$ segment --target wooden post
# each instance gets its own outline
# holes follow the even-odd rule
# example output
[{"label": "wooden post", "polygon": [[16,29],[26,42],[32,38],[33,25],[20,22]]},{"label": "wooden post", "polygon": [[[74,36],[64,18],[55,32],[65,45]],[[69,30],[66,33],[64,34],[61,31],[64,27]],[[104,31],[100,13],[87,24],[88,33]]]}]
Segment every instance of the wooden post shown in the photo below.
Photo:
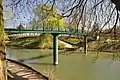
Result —
[{"label": "wooden post", "polygon": [[5,57],[6,59],[5,54],[5,48],[4,37],[5,35],[4,30],[4,26],[3,13],[3,8],[2,4],[3,0],[0,0],[0,80],[7,80],[7,72],[6,65],[6,61]]}]

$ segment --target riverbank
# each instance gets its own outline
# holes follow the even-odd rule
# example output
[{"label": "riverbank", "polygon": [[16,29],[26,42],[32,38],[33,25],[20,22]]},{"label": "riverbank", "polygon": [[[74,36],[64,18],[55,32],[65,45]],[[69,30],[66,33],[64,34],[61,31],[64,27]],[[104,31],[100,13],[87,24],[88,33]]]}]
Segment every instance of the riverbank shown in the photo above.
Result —
[{"label": "riverbank", "polygon": [[[7,42],[7,46],[12,47],[22,48],[31,49],[52,49],[53,47],[53,39],[51,35],[49,34],[43,34],[41,35],[39,36],[41,37],[28,37],[30,38],[26,37],[28,38],[23,37],[17,38],[19,37],[13,38],[11,38],[10,41]],[[88,47],[89,52],[90,51],[94,51],[107,52],[120,52],[120,40],[113,40],[107,39],[109,40],[94,41],[89,42],[87,43]],[[60,37],[60,39],[58,41],[58,46],[59,50],[63,49],[70,50],[83,50],[84,43],[81,38],[77,38],[65,37]]]},{"label": "riverbank", "polygon": [[[19,37],[13,38],[12,38],[8,41],[6,41],[6,45],[10,47],[24,48],[29,49],[52,49],[53,47],[53,40],[51,35],[47,34],[44,34],[39,37],[31,37],[27,38],[29,37],[25,38],[23,37],[17,38]],[[71,48],[75,48],[70,44],[63,42],[65,41],[58,40],[58,49],[62,50],[60,49]]]},{"label": "riverbank", "polygon": [[106,40],[104,41],[95,41],[88,43],[88,47],[90,47],[87,49],[94,50],[102,52],[120,52],[120,40],[108,40],[110,41]]}]

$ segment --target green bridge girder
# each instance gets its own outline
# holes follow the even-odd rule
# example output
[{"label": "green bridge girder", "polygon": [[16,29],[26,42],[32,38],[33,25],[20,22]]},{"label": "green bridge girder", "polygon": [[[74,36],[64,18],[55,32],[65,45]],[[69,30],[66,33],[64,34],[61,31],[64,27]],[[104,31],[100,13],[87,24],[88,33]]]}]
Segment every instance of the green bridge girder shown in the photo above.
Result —
[{"label": "green bridge girder", "polygon": [[71,30],[73,31],[69,30],[65,30],[67,29],[63,30],[48,30],[50,29],[46,30],[48,29],[45,30],[41,29],[43,30],[38,30],[40,29],[36,30],[22,29],[22,30],[10,28],[5,28],[5,32],[8,33],[14,33],[12,34],[16,33],[14,34],[27,33],[39,33],[52,34],[74,34],[83,35],[87,35],[85,31],[84,33],[82,32],[80,31],[82,30]]}]

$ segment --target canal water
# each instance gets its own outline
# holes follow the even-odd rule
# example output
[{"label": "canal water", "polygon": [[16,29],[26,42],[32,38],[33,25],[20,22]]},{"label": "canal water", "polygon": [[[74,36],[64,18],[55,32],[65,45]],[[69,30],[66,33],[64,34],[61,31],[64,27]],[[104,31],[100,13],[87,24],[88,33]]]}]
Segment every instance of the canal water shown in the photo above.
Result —
[{"label": "canal water", "polygon": [[44,74],[48,74],[52,73],[52,75],[51,76],[55,74],[56,75],[52,77],[56,77],[59,80],[120,80],[120,61],[113,61],[112,58],[109,53],[102,53],[102,56],[98,56],[100,57],[95,61],[93,63],[93,59],[92,54],[93,53],[95,52],[91,52],[90,53],[92,55],[88,55],[81,54],[81,52],[68,52],[60,51],[59,58],[59,64],[57,66],[53,66],[52,63],[52,57],[51,55],[47,56],[40,56],[43,55],[52,54],[52,50],[48,50],[30,49],[21,49],[7,48],[7,57],[13,59],[23,61],[23,63],[27,64],[35,69],[40,72]]}]

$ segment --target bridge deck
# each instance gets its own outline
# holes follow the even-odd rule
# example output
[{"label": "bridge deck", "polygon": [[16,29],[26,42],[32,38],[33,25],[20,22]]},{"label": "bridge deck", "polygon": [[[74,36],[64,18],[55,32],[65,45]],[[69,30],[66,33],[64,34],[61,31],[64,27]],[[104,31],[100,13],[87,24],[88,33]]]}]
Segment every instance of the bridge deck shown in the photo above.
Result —
[{"label": "bridge deck", "polygon": [[5,29],[5,32],[12,33],[55,33],[62,34],[60,33],[64,34],[68,34],[69,32],[70,31],[62,30],[31,30],[25,29],[21,30],[15,29]]}]

